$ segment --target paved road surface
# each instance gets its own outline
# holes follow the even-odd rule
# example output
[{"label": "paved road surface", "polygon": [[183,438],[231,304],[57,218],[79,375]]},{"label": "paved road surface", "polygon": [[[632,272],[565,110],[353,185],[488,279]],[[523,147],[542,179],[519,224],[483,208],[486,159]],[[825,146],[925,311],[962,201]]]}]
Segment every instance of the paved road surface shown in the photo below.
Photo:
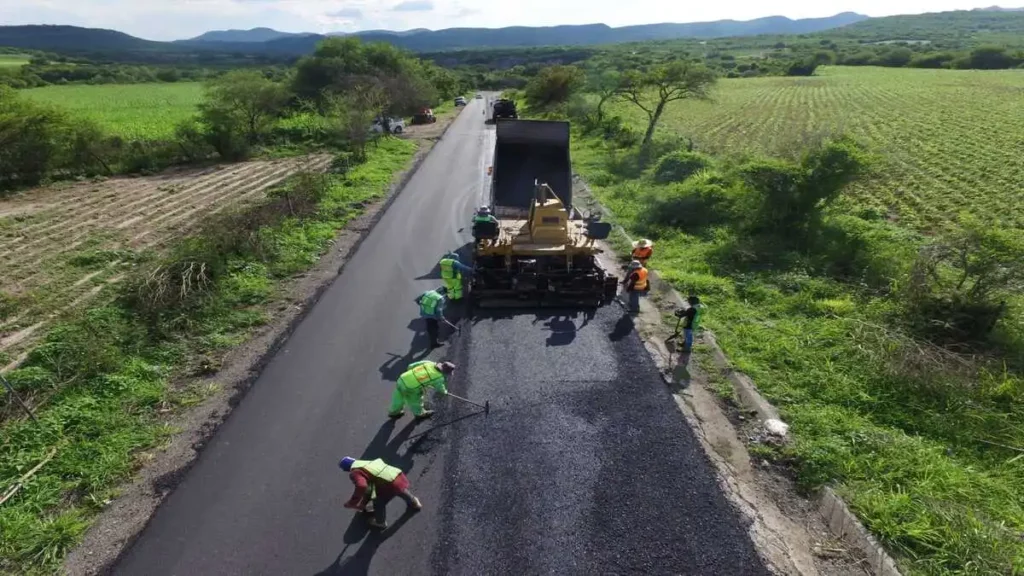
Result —
[{"label": "paved road surface", "polygon": [[[686,427],[634,332],[617,307],[602,308],[595,316],[478,314],[449,345],[428,357],[453,359],[461,368],[450,386],[453,392],[491,401],[491,415],[474,414],[472,407],[441,399],[434,421],[414,426],[408,416],[396,424],[384,418],[393,383],[408,362],[426,356],[426,336],[416,317],[415,295],[437,284],[436,260],[446,251],[470,240],[464,226],[483,197],[494,132],[482,123],[481,100],[472,100],[341,274],[278,354],[114,570],[118,574],[142,575],[517,574],[765,574],[737,517],[728,506],[691,431]],[[381,535],[368,534],[363,522],[341,506],[352,487],[336,463],[343,456],[384,457],[407,471],[427,509],[416,516],[405,514],[399,500],[389,506],[390,530]],[[454,419],[458,421],[424,436],[414,435]]]}]

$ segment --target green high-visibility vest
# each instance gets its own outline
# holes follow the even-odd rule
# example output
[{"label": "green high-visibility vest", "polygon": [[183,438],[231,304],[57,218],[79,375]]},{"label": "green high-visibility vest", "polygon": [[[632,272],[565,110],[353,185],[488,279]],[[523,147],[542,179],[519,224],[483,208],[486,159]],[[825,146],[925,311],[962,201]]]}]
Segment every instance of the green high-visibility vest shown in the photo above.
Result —
[{"label": "green high-visibility vest", "polygon": [[704,307],[702,303],[695,306],[695,314],[690,328],[694,331],[697,331],[700,325],[702,319]]},{"label": "green high-visibility vest", "polygon": [[411,392],[426,387],[433,387],[438,390],[444,390],[445,377],[443,373],[438,370],[435,363],[431,361],[421,361],[409,365],[409,369],[400,376],[398,380],[399,387]]},{"label": "green high-visibility vest", "polygon": [[496,218],[490,215],[476,215],[473,219],[473,223],[486,223],[497,222]]},{"label": "green high-visibility vest", "polygon": [[421,311],[424,315],[433,316],[435,313],[439,302],[442,300],[443,296],[433,289],[423,294],[420,305],[421,307]]},{"label": "green high-visibility vest", "polygon": [[440,260],[440,267],[442,278],[449,281],[462,275],[456,271],[454,266],[455,260],[450,258],[445,258]]},{"label": "green high-visibility vest", "polygon": [[403,472],[399,468],[388,465],[381,459],[376,459],[372,461],[364,460],[357,460],[351,465],[351,470],[362,469],[371,475],[387,482],[392,482]]}]

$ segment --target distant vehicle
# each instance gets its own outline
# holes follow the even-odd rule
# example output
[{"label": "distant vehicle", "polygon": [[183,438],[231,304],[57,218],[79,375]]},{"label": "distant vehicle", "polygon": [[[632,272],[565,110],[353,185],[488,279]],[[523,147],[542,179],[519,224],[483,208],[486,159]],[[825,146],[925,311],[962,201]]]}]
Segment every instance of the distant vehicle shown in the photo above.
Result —
[{"label": "distant vehicle", "polygon": [[455,98],[454,102],[455,106],[465,106],[467,105],[467,101],[465,97],[461,96]]},{"label": "distant vehicle", "polygon": [[503,119],[518,119],[516,105],[513,100],[503,98],[495,101],[493,105],[493,116],[494,120]]},{"label": "distant vehicle", "polygon": [[412,124],[416,125],[423,124],[430,124],[436,122],[436,117],[430,108],[423,108],[412,117]]},{"label": "distant vehicle", "polygon": [[388,118],[376,118],[371,126],[371,132],[382,133],[400,134],[404,132],[405,126],[404,119],[388,117]]},{"label": "distant vehicle", "polygon": [[482,94],[478,93],[475,95],[475,99],[481,99],[483,98]]}]

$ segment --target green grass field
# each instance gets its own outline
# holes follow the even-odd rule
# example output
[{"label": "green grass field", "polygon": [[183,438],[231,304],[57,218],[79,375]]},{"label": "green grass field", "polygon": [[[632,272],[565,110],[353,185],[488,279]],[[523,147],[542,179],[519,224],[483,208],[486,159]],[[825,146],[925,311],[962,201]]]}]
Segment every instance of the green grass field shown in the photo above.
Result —
[{"label": "green grass field", "polygon": [[[776,452],[777,462],[792,467],[804,487],[832,485],[897,558],[904,575],[1024,574],[1024,377],[1020,372],[1024,322],[1024,301],[1009,295],[1010,312],[1000,325],[1004,354],[965,367],[952,362],[929,364],[932,349],[906,336],[898,292],[919,247],[964,210],[997,218],[1011,226],[1024,227],[1024,73],[848,68],[828,68],[815,77],[723,80],[713,102],[679,102],[670,106],[658,138],[690,137],[719,164],[750,154],[788,155],[806,149],[823,135],[844,131],[864,141],[875,158],[872,173],[848,188],[845,198],[829,210],[828,221],[862,244],[866,266],[885,266],[878,285],[829,275],[810,258],[821,246],[804,246],[789,259],[762,260],[749,255],[735,229],[651,229],[647,224],[651,198],[671,197],[674,188],[654,183],[648,171],[638,178],[616,171],[622,151],[610,153],[602,139],[576,139],[573,151],[574,167],[629,233],[655,238],[655,255],[650,264],[682,292],[699,294],[708,307],[705,323],[736,367],[752,378],[791,425],[792,443]],[[647,119],[626,103],[612,107],[642,133]],[[694,362],[704,366],[706,351],[698,347]]]},{"label": "green grass field", "polygon": [[0,68],[11,67],[21,67],[29,62],[30,57],[26,55],[16,54],[0,54]]},{"label": "green grass field", "polygon": [[[1007,224],[1024,228],[1024,139],[1024,74],[1020,71],[957,71],[881,68],[826,68],[820,69],[816,77],[802,78],[721,79],[711,102],[678,102],[671,105],[658,133],[692,137],[699,147],[714,153],[741,154],[752,152],[784,153],[823,136],[843,131],[864,141],[881,159],[874,177],[854,186],[850,192],[864,205],[920,230],[939,226],[962,210],[999,217]],[[613,110],[640,125],[643,113],[630,104],[618,103]]]},{"label": "green grass field", "polygon": [[73,114],[94,120],[111,132],[130,139],[157,139],[172,135],[176,124],[194,114],[197,105],[202,99],[203,89],[200,83],[170,83],[166,84],[51,86],[26,90],[22,92],[34,99],[67,109]]}]

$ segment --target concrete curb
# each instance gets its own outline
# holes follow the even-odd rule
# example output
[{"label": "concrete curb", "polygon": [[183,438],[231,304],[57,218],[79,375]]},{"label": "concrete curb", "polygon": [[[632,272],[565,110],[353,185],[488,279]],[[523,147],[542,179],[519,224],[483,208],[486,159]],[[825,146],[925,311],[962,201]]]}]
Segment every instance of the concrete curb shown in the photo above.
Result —
[{"label": "concrete curb", "polygon": [[[816,499],[818,511],[835,537],[849,546],[863,552],[868,560],[871,572],[877,576],[901,576],[895,562],[882,545],[875,539],[843,501],[831,488],[826,486],[819,493]],[[739,404],[744,408],[755,412],[761,424],[768,420],[781,420],[778,410],[760,394],[755,384],[747,375],[735,370],[710,331],[705,329],[699,337],[710,349],[713,362],[732,385]],[[685,300],[678,291],[655,270],[649,270],[649,277],[652,291],[676,308],[685,307]],[[599,208],[604,216],[613,218],[613,214],[595,199],[580,178],[577,183],[583,186],[588,199]],[[615,223],[615,230],[629,241],[633,241],[624,228]]]},{"label": "concrete curb", "polygon": [[870,571],[879,576],[901,576],[895,562],[884,549],[848,508],[843,500],[829,487],[825,487],[818,496],[819,510],[826,521],[831,531],[840,539],[847,543],[855,546],[864,553],[869,563]]}]

